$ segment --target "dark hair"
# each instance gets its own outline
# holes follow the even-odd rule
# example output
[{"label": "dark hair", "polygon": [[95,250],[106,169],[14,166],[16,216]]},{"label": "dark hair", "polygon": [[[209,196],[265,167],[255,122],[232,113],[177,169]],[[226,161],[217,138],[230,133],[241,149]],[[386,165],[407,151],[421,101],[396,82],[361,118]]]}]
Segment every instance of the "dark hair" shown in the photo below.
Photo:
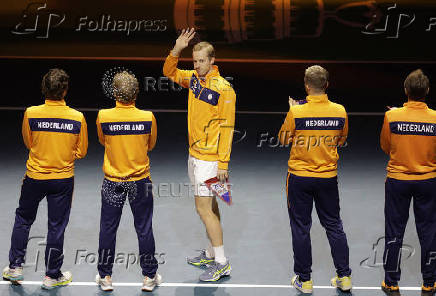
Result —
[{"label": "dark hair", "polygon": [[409,99],[417,101],[418,100],[424,100],[428,93],[429,87],[429,80],[427,76],[425,75],[421,69],[418,69],[409,74],[405,80],[404,85],[404,87],[407,93]]},{"label": "dark hair", "polygon": [[305,73],[304,82],[310,87],[317,90],[325,90],[327,87],[329,78],[329,74],[327,70],[317,64],[306,69]]},{"label": "dark hair", "polygon": [[56,100],[62,100],[63,98],[64,91],[68,89],[69,77],[67,73],[63,69],[50,69],[47,74],[45,74],[42,80],[41,89],[42,89],[42,93],[47,99]]}]

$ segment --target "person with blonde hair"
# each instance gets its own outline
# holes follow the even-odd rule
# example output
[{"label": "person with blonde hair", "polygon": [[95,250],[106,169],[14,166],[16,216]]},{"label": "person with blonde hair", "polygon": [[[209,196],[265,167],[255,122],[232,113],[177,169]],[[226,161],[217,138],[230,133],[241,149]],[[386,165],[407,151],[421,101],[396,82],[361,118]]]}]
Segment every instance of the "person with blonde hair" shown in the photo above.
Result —
[{"label": "person with blonde hair", "polygon": [[206,181],[216,177],[223,183],[228,179],[228,166],[230,158],[235,118],[235,111],[236,95],[232,87],[220,74],[215,63],[215,50],[209,42],[199,42],[193,48],[192,54],[193,58],[194,70],[182,70],[177,68],[178,60],[182,50],[186,48],[194,37],[195,33],[194,29],[182,31],[166,60],[163,69],[164,75],[181,86],[189,89],[188,102],[188,127],[189,147],[188,172],[191,182],[194,186],[195,205],[197,212],[205,226],[210,245],[196,257],[187,259],[187,263],[197,266],[208,266],[207,270],[200,276],[200,281],[216,281],[225,276],[230,275],[231,267],[229,261],[224,254],[223,232],[220,219],[220,214],[217,200],[205,184]]},{"label": "person with blonde hair", "polygon": [[341,105],[330,101],[326,93],[329,83],[329,74],[327,70],[317,64],[306,69],[304,80],[305,88],[308,95],[304,104],[296,105],[294,101],[290,100],[290,109],[280,130],[279,137],[281,144],[286,145],[292,144],[288,165],[286,184],[288,210],[292,235],[292,242],[294,257],[294,269],[295,275],[291,280],[292,286],[304,293],[313,293],[313,282],[311,276],[311,271],[312,260],[310,231],[312,223],[312,210],[314,204],[320,221],[326,232],[336,272],[336,276],[331,281],[332,286],[336,287],[343,291],[348,291],[352,289],[351,270],[349,266],[349,249],[340,214],[339,195],[337,173],[337,164],[339,157],[337,148],[344,145],[348,132],[348,120],[345,108]]}]

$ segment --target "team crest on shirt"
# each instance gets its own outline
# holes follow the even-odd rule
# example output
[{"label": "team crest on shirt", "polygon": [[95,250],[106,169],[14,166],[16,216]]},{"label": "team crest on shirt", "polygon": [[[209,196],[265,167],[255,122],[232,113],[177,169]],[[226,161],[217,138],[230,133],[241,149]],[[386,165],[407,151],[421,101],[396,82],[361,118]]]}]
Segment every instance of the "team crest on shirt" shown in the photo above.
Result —
[{"label": "team crest on shirt", "polygon": [[190,88],[194,95],[194,97],[214,106],[218,105],[219,96],[220,98],[220,93],[217,92],[209,88],[201,86],[201,85],[197,77],[196,77],[194,73],[191,78],[190,85],[189,89]]}]

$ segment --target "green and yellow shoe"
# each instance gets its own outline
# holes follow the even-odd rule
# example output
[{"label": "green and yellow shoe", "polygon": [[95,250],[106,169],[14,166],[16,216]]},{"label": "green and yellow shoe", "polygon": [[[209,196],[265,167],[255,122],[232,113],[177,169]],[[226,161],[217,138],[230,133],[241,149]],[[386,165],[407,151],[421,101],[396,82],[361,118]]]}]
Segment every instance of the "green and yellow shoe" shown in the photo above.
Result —
[{"label": "green and yellow shoe", "polygon": [[206,252],[205,250],[201,250],[199,256],[198,256],[191,258],[187,258],[187,263],[198,267],[206,267],[214,262],[214,258],[209,258],[206,256]]},{"label": "green and yellow shoe", "polygon": [[220,263],[214,261],[213,263],[209,264],[209,268],[201,275],[200,276],[200,281],[208,282],[212,282],[217,281],[221,278],[225,276],[229,276],[231,271],[231,267],[229,262],[228,260],[226,264],[218,264]]},{"label": "green and yellow shoe", "polygon": [[67,271],[67,272],[62,273],[62,276],[56,279],[51,278],[47,276],[45,276],[41,287],[44,289],[48,290],[53,289],[55,288],[69,285],[72,281],[72,276],[71,272]]}]

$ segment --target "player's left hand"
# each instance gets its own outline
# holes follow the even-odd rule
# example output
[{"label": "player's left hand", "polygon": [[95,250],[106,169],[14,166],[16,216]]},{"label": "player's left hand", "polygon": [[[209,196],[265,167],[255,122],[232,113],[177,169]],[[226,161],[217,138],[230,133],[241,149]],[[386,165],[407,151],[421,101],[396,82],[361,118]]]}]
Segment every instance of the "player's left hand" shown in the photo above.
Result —
[{"label": "player's left hand", "polygon": [[217,176],[217,177],[220,181],[220,182],[224,184],[225,183],[229,176],[228,174],[228,170],[222,169],[218,169]]}]

